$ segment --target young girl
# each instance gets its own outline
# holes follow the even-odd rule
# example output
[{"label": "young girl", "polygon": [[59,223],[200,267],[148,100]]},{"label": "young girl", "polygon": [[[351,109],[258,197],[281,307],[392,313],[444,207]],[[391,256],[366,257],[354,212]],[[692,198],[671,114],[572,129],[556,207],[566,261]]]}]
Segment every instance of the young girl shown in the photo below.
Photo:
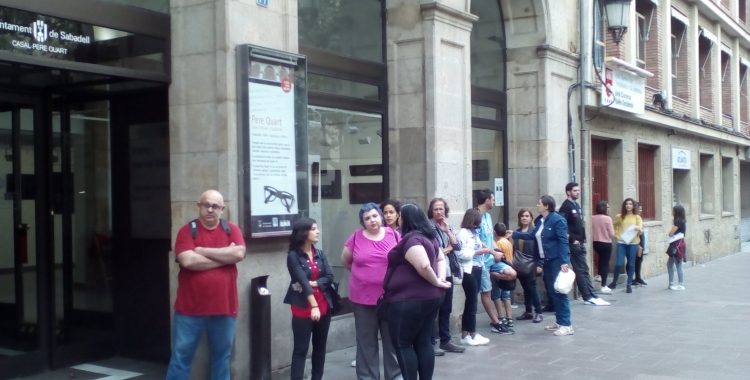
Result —
[{"label": "young girl", "polygon": [[[680,205],[675,205],[672,212],[673,218],[673,226],[668,236],[672,237],[678,234],[683,234],[683,237],[670,244],[676,246],[677,252],[675,255],[669,258],[667,263],[669,278],[669,289],[674,290],[685,290],[683,283],[683,274],[682,263],[686,261],[686,246],[684,236],[686,232],[686,224],[685,211],[684,207]],[[674,285],[674,270],[676,266],[679,281],[678,285]]]}]

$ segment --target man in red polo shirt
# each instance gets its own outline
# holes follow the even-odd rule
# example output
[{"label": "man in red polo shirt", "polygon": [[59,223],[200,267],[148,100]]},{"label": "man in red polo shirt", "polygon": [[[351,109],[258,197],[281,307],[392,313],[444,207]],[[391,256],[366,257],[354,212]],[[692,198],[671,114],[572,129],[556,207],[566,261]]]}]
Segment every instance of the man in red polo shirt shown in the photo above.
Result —
[{"label": "man in red polo shirt", "polygon": [[180,265],[172,338],[172,354],[167,374],[167,380],[185,380],[189,378],[192,360],[202,333],[206,330],[211,356],[211,380],[230,380],[230,357],[235,331],[236,318],[238,312],[237,269],[235,264],[244,258],[246,249],[242,232],[238,226],[220,219],[224,210],[223,197],[218,191],[209,190],[204,192],[198,204],[199,218],[181,228],[176,237],[175,248],[176,260]]}]

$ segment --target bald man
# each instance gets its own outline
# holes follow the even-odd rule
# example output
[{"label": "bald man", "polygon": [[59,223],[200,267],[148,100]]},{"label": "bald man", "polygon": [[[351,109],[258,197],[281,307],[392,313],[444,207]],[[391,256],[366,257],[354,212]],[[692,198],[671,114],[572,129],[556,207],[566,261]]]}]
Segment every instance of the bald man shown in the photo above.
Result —
[{"label": "bald man", "polygon": [[245,244],[242,232],[238,226],[220,218],[225,208],[222,195],[218,191],[209,190],[203,193],[197,205],[199,212],[199,217],[181,228],[177,234],[174,251],[180,267],[172,337],[172,352],[166,380],[185,380],[189,378],[192,360],[202,333],[206,330],[211,356],[211,380],[230,380],[230,359],[238,310],[237,279],[237,269],[235,264],[245,257]]}]

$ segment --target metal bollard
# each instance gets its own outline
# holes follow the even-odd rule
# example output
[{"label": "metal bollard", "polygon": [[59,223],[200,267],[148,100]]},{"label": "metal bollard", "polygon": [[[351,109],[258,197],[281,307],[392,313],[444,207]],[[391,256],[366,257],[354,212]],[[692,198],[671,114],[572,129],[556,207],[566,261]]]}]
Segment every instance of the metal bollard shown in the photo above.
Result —
[{"label": "metal bollard", "polygon": [[250,336],[250,380],[271,380],[271,295],[267,287],[267,282],[268,276],[261,276],[251,279],[250,298],[249,334]]}]

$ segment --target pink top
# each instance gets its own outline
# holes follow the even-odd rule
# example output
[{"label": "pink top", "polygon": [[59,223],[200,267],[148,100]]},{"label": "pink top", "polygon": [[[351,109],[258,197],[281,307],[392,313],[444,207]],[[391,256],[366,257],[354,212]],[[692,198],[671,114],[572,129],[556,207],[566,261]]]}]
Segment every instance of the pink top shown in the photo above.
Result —
[{"label": "pink top", "polygon": [[608,215],[602,214],[598,214],[592,216],[592,237],[593,241],[597,242],[612,243],[612,238],[614,235],[614,231],[612,219]]},{"label": "pink top", "polygon": [[346,241],[345,245],[352,253],[352,263],[350,281],[350,291],[349,298],[351,302],[366,305],[376,305],[378,299],[383,293],[383,281],[386,273],[388,262],[388,253],[400,240],[400,234],[389,227],[385,227],[385,237],[379,241],[373,241],[364,236],[363,230],[358,230]]}]

